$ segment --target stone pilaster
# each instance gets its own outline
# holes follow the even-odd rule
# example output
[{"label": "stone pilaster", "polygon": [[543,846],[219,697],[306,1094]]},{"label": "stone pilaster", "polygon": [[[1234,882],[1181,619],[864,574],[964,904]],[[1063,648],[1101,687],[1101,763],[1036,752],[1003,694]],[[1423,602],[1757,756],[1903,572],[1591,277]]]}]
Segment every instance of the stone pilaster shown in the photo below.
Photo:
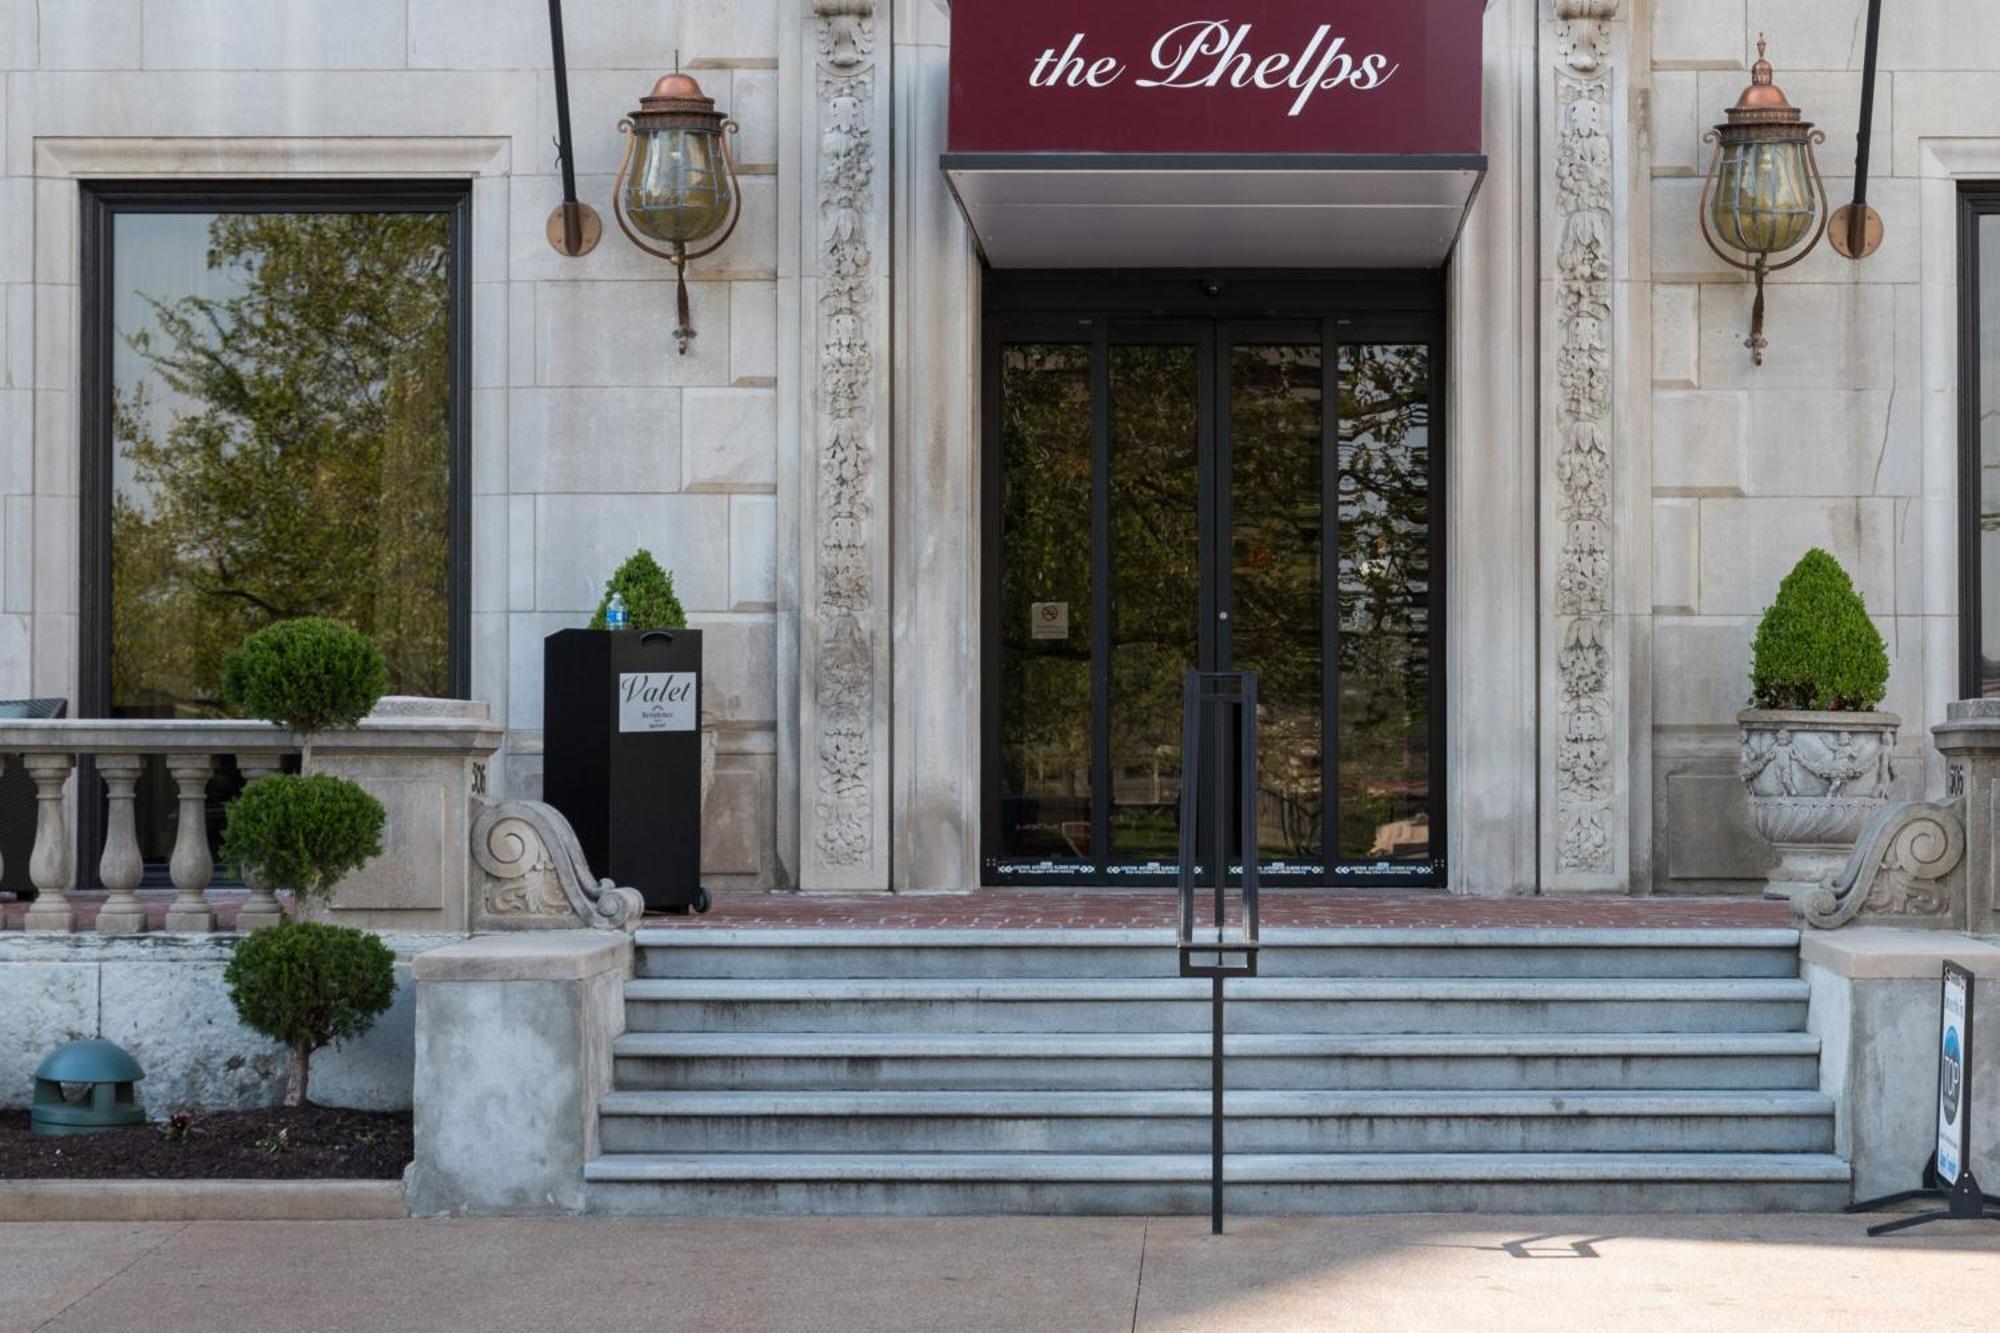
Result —
[{"label": "stone pilaster", "polygon": [[800,323],[804,346],[797,498],[800,516],[799,659],[799,886],[809,890],[880,890],[889,888],[889,394],[888,389],[891,90],[887,0],[811,0],[802,29],[804,78],[801,115]]},{"label": "stone pilaster", "polygon": [[1544,572],[1542,887],[1545,892],[1623,891],[1631,886],[1635,772],[1631,748],[1632,616],[1620,589],[1632,571],[1619,567],[1630,548],[1622,527],[1626,426],[1621,401],[1624,318],[1619,254],[1627,192],[1620,187],[1626,132],[1618,65],[1628,46],[1618,0],[1555,0],[1545,32],[1544,189],[1543,281],[1545,405],[1542,448],[1545,549]]}]

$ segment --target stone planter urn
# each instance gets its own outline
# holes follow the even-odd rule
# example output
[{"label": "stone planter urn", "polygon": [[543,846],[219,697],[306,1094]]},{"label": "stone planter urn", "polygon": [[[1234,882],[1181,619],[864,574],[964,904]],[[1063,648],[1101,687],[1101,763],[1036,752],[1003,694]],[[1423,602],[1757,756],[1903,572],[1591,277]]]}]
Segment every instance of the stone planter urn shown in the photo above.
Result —
[{"label": "stone planter urn", "polygon": [[1765,897],[1787,899],[1834,876],[1843,866],[1866,819],[1888,802],[1893,778],[1892,754],[1901,718],[1891,713],[1752,709],[1738,714],[1741,737],[1741,775],[1748,790],[1752,822],[1779,855],[1768,875]]}]

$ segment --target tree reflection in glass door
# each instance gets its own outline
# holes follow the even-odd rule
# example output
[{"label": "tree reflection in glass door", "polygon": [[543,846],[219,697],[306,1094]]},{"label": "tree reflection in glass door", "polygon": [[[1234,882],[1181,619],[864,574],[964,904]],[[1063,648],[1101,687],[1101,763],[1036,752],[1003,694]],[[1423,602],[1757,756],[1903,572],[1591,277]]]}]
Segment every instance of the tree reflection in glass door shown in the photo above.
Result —
[{"label": "tree reflection in glass door", "polygon": [[1173,872],[1178,858],[1183,679],[1197,663],[1200,595],[1199,506],[1199,438],[1200,388],[1197,347],[1185,345],[1115,345],[1110,348],[1111,431],[1109,465],[1111,620],[1109,703],[1112,871]]},{"label": "tree reflection in glass door", "polygon": [[1089,869],[1094,855],[1091,845],[1092,593],[1092,422],[1089,344],[1022,344],[1005,346],[1001,360],[1001,582],[1000,586],[1001,854],[1058,868]]},{"label": "tree reflection in glass door", "polygon": [[1229,668],[1258,673],[1259,746],[1257,856],[1268,873],[1323,871],[1323,528],[1323,361],[1321,345],[1313,344],[1237,345],[1230,352],[1228,421],[1230,554]]},{"label": "tree reflection in glass door", "polygon": [[1431,861],[1431,708],[1430,355],[1425,345],[1346,344],[1339,351],[1338,597],[1338,855],[1345,869]]}]

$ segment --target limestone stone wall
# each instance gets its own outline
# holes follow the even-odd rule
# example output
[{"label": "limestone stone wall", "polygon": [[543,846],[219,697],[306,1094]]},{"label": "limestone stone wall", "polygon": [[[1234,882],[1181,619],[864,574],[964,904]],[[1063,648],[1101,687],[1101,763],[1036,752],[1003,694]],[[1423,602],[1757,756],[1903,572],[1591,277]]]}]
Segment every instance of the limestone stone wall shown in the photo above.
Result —
[{"label": "limestone stone wall", "polygon": [[[650,547],[674,572],[682,599],[708,641],[707,701],[720,742],[704,861],[715,886],[783,883],[791,876],[777,849],[778,592],[779,28],[783,0],[597,0],[567,7],[567,39],[580,195],[605,217],[606,238],[588,258],[563,258],[544,239],[545,218],[560,199],[546,7],[535,0],[346,0],[333,4],[231,0],[0,0],[0,306],[0,697],[77,694],[78,394],[77,182],[81,177],[420,176],[472,180],[472,685],[509,727],[498,778],[506,795],[540,795],[541,640],[550,630],[583,623],[609,570],[635,547]],[[615,126],[677,55],[740,126],[745,216],[733,240],[693,270],[692,305],[699,336],[685,358],[672,349],[673,292],[666,265],[635,250],[611,225],[610,187],[624,143]]]},{"label": "limestone stone wall", "polygon": [[1696,220],[1710,148],[1700,140],[1745,86],[1759,33],[1766,34],[1778,84],[1828,135],[1819,159],[1836,206],[1851,193],[1867,0],[1648,0],[1640,16],[1650,50],[1635,149],[1650,156],[1650,199],[1625,228],[1650,246],[1650,429],[1652,664],[1654,890],[1731,889],[1759,876],[1767,854],[1750,828],[1738,779],[1733,715],[1745,700],[1751,631],[1783,574],[1809,545],[1826,547],[1851,571],[1889,645],[1893,666],[1887,708],[1904,716],[1904,788],[1941,783],[1934,756],[1926,760],[1928,728],[1956,695],[1956,180],[2000,175],[2000,8],[1981,0],[1950,0],[1893,9],[1883,24],[1869,199],[1886,220],[1886,241],[1872,259],[1850,263],[1827,246],[1769,283],[1768,363],[1756,368],[1746,348],[1753,288],[1705,247]]}]

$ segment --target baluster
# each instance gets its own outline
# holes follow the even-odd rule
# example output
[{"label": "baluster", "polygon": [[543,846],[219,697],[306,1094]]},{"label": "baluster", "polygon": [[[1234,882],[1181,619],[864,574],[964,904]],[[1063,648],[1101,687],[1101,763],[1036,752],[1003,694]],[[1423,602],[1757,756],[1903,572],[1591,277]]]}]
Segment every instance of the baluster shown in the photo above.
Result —
[{"label": "baluster", "polygon": [[166,916],[166,928],[171,931],[210,932],[216,928],[215,910],[205,896],[213,876],[213,860],[209,850],[206,820],[206,788],[214,766],[213,755],[173,755],[167,765],[177,787],[178,813],[175,841],[170,863],[171,877],[178,893]]},{"label": "baluster", "polygon": [[[277,925],[283,921],[283,911],[272,886],[246,874],[245,881],[250,893],[238,915],[237,930],[244,933]],[[265,754],[237,754],[238,765],[247,785],[280,770],[282,758],[278,753]]]},{"label": "baluster", "polygon": [[110,754],[97,756],[96,767],[105,784],[108,797],[108,812],[104,850],[100,862],[100,878],[110,894],[98,913],[95,929],[104,934],[132,934],[146,930],[144,910],[134,892],[143,878],[144,866],[137,839],[135,820],[135,789],[144,767],[144,759],[138,754]]},{"label": "baluster", "polygon": [[66,896],[73,884],[72,861],[64,808],[64,788],[75,761],[70,754],[32,754],[23,761],[37,788],[37,813],[36,836],[30,860],[30,878],[38,894],[23,923],[28,931],[75,931],[77,914]]}]

